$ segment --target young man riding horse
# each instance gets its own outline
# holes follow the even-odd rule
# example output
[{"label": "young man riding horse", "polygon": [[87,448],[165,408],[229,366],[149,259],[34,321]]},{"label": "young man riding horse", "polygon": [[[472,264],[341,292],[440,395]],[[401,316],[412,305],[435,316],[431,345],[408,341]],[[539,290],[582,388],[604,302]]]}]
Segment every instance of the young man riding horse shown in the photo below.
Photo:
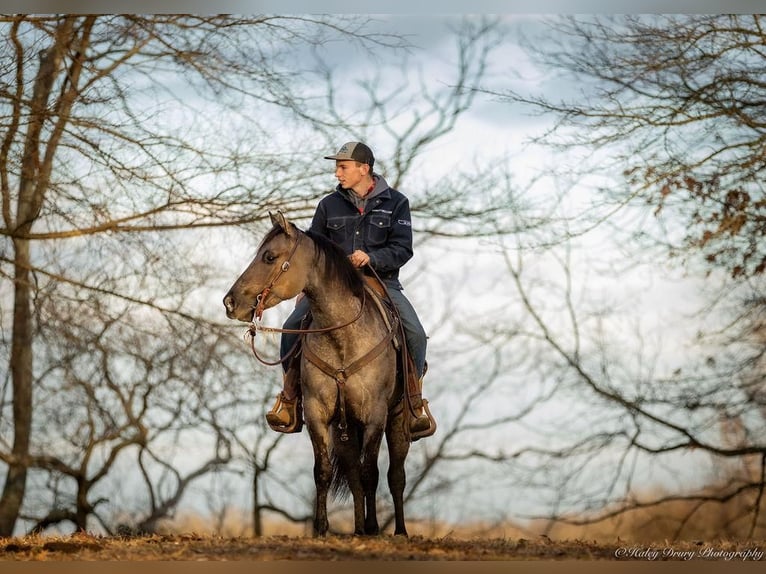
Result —
[{"label": "young man riding horse", "polygon": [[[392,301],[396,307],[405,332],[407,347],[414,361],[419,383],[417,391],[409,391],[418,415],[411,418],[410,429],[415,434],[429,430],[431,423],[423,408],[420,392],[426,367],[427,336],[411,304],[402,292],[403,288],[399,280],[399,269],[413,256],[411,220],[408,199],[400,192],[390,187],[382,176],[373,172],[374,158],[372,150],[362,142],[350,142],[343,145],[336,154],[324,158],[336,161],[335,175],[339,182],[335,190],[320,201],[315,211],[310,230],[326,237],[342,247],[352,264],[358,268],[371,267],[385,285]],[[300,375],[298,362],[287,359],[284,365],[283,390],[277,397],[274,407],[266,416],[269,426],[277,432],[297,432],[301,430],[299,413]],[[309,309],[309,300],[299,297],[296,307],[284,324],[285,329],[298,330]],[[283,333],[281,343],[282,357],[289,355],[299,335],[292,333]]]}]

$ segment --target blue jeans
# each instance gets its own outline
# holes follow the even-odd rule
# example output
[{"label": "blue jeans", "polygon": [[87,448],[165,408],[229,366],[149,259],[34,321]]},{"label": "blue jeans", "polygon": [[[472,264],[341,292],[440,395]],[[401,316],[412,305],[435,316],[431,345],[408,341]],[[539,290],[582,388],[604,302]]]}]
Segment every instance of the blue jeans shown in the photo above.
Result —
[{"label": "blue jeans", "polygon": [[[398,311],[404,330],[408,349],[415,363],[419,378],[423,376],[425,368],[427,343],[427,335],[412,305],[400,290],[392,286],[392,284],[386,281],[386,286],[389,294]],[[305,296],[297,304],[295,308],[283,324],[283,328],[290,329],[299,329],[302,321],[306,314],[310,309],[310,301]],[[282,333],[280,348],[281,356],[285,357],[295,343],[299,335],[291,333]],[[287,366],[284,362],[282,367],[286,370]]]}]

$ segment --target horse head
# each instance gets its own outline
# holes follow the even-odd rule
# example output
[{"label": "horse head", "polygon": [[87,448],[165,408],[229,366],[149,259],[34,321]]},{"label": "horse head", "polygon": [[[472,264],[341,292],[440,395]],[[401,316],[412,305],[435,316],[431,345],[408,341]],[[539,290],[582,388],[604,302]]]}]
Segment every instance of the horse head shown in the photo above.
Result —
[{"label": "horse head", "polygon": [[252,321],[254,317],[260,318],[260,314],[267,309],[296,296],[304,289],[312,266],[310,250],[305,249],[307,242],[302,240],[305,235],[281,213],[269,213],[274,226],[261,243],[253,260],[232,286],[223,300],[228,318],[247,322]]}]

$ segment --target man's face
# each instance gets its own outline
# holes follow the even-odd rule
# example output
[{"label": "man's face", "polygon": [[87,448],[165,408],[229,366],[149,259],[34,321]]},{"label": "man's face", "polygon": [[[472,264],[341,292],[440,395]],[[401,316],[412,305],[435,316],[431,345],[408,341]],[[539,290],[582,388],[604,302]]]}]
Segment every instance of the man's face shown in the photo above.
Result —
[{"label": "man's face", "polygon": [[366,164],[362,164],[351,160],[338,160],[336,163],[335,175],[342,187],[347,189],[354,188],[362,179],[366,174],[369,168]]}]

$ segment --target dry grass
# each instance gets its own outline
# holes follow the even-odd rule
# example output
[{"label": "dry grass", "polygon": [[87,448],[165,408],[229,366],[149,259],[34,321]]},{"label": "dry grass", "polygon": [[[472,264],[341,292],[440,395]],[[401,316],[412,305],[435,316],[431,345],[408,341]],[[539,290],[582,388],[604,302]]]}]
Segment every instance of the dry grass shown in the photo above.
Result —
[{"label": "dry grass", "polygon": [[[471,523],[465,524],[451,524],[427,520],[407,520],[407,528],[410,535],[428,538],[442,538],[447,537],[461,539],[480,538],[530,538],[537,533],[510,523],[500,524]],[[168,535],[192,532],[205,535],[229,537],[248,537],[252,535],[249,515],[243,512],[228,510],[224,520],[213,521],[208,517],[195,514],[181,514],[174,521],[162,523],[159,533]],[[311,535],[311,523],[298,524],[275,517],[270,517],[263,526],[263,536],[286,536],[295,537]],[[338,534],[353,532],[353,520],[350,513],[333,516],[330,522],[334,532]],[[389,533],[393,531],[393,527],[389,527]]]},{"label": "dry grass", "polygon": [[590,524],[574,525],[561,522],[551,526],[541,521],[532,525],[533,532],[544,532],[554,538],[583,538],[603,541],[620,540],[645,543],[660,540],[678,541],[766,539],[766,504],[762,509],[756,526],[753,530],[753,495],[741,495],[723,503],[712,498],[706,501],[673,501],[646,508],[626,511],[614,517]]},{"label": "dry grass", "polygon": [[745,544],[732,542],[662,544],[647,546],[628,546],[618,543],[599,543],[592,541],[555,541],[542,536],[534,540],[525,539],[472,538],[468,539],[382,536],[378,537],[331,536],[320,539],[306,537],[272,536],[259,538],[239,537],[232,538],[194,534],[180,535],[158,535],[130,538],[92,536],[84,533],[61,537],[33,536],[0,540],[0,558],[5,560],[28,561],[251,561],[295,560],[300,561],[429,561],[598,560],[602,561],[631,560],[658,561],[662,560],[739,561],[763,560],[763,553],[755,554],[756,550],[766,548],[766,541]]},{"label": "dry grass", "polygon": [[[0,560],[23,561],[137,561],[212,560],[249,561],[297,560],[327,561],[350,560],[404,561],[613,560],[649,561],[661,560],[740,561],[766,561],[766,530],[762,519],[753,539],[748,540],[752,519],[752,500],[743,497],[724,504],[709,502],[702,505],[677,501],[647,509],[630,511],[600,522],[580,526],[539,522],[523,527],[512,524],[475,524],[455,526],[428,521],[408,521],[409,538],[386,535],[378,537],[359,537],[335,534],[322,539],[312,539],[308,526],[271,519],[267,521],[263,537],[251,537],[248,514],[230,509],[216,520],[207,517],[186,515],[163,525],[160,532],[151,536],[129,537],[105,537],[84,533],[67,536],[30,536],[0,540]],[[331,524],[341,532],[351,532],[349,517],[334,516]]]},{"label": "dry grass", "polygon": [[[695,502],[675,501],[649,508],[627,511],[614,517],[588,524],[551,523],[540,520],[526,525],[510,523],[483,523],[449,524],[432,521],[408,520],[407,525],[410,535],[434,538],[470,539],[475,538],[500,539],[534,539],[542,534],[556,540],[592,540],[600,542],[647,543],[659,541],[685,541],[766,539],[766,508],[758,526],[750,537],[752,522],[752,500],[742,496],[723,503],[711,501],[701,505]],[[222,520],[215,521],[199,515],[181,515],[171,523],[166,523],[161,530],[161,534],[179,534],[191,532],[228,537],[246,537],[252,534],[249,517],[246,513],[229,510]],[[311,524],[298,524],[271,518],[264,525],[264,536],[311,536]],[[353,531],[350,514],[334,516],[330,523],[339,534]]]},{"label": "dry grass", "polygon": [[[410,538],[385,535],[378,537],[357,537],[349,535],[333,535],[320,539],[313,538],[300,526],[283,522],[269,522],[267,535],[260,537],[238,534],[246,520],[231,513],[224,525],[224,534],[210,533],[211,522],[200,517],[187,517],[164,527],[164,533],[137,537],[108,537],[82,533],[65,536],[30,536],[0,540],[0,560],[13,561],[279,561],[287,560],[300,561],[553,561],[567,560],[580,561],[766,561],[766,540],[737,540],[714,536],[711,526],[702,524],[694,531],[707,534],[694,540],[672,541],[665,535],[667,525],[676,525],[669,515],[688,510],[670,504],[661,517],[648,511],[629,513],[622,517],[586,527],[554,526],[549,536],[529,533],[511,525],[480,525],[453,527],[428,523],[410,523]],[[716,517],[702,514],[698,517],[703,520]]]}]

